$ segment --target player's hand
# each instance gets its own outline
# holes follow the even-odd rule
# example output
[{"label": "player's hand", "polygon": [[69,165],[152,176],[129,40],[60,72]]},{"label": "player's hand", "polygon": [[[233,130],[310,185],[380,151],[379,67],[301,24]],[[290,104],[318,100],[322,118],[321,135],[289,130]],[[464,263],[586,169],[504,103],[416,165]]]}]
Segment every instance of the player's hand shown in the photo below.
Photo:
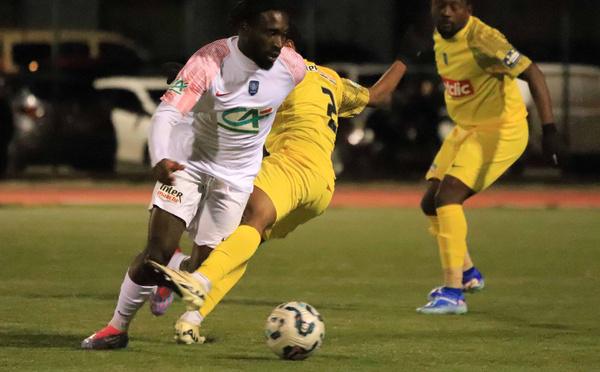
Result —
[{"label": "player's hand", "polygon": [[169,185],[173,185],[174,180],[175,180],[172,174],[177,171],[185,169],[184,165],[178,163],[178,162],[165,158],[160,161],[154,166],[152,170],[154,178],[158,181],[164,184]]},{"label": "player's hand", "polygon": [[559,165],[558,159],[559,153],[559,142],[560,142],[557,129],[555,123],[550,123],[542,125],[542,143],[543,155],[546,160],[550,162],[554,167]]}]

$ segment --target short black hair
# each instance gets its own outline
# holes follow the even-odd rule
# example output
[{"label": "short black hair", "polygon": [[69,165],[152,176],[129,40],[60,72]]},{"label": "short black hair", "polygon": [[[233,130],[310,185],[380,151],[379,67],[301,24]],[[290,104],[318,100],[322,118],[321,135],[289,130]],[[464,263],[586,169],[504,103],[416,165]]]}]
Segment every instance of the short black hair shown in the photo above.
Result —
[{"label": "short black hair", "polygon": [[293,42],[297,52],[302,55],[306,52],[307,48],[306,41],[303,37],[301,32],[296,23],[290,22],[287,34],[287,38]]},{"label": "short black hair", "polygon": [[237,30],[244,21],[250,24],[254,24],[260,13],[271,10],[275,10],[283,12],[290,15],[292,11],[292,8],[289,0],[240,0],[233,8],[230,14],[230,21],[232,26]]}]

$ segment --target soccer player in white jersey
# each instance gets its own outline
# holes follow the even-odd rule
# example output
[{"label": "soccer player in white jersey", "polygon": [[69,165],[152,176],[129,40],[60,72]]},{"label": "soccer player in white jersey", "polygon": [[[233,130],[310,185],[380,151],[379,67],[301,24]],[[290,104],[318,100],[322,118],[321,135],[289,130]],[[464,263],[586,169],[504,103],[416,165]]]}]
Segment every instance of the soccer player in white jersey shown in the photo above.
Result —
[{"label": "soccer player in white jersey", "polygon": [[149,137],[149,145],[154,174],[158,181],[153,192],[147,246],[134,260],[125,276],[113,317],[107,326],[84,340],[80,346],[85,349],[113,349],[126,347],[128,342],[128,327],[136,312],[153,292],[163,279],[146,263],[150,260],[178,268],[180,263],[170,259],[178,246],[181,235],[187,230],[194,242],[194,252],[202,251],[201,247],[214,247],[234,231],[240,221],[262,159],[262,148],[275,116],[275,112],[288,94],[304,78],[305,68],[303,58],[290,48],[283,47],[289,23],[285,0],[241,0],[231,14],[239,35],[207,44],[192,56],[162,98],[162,102],[153,116]]}]

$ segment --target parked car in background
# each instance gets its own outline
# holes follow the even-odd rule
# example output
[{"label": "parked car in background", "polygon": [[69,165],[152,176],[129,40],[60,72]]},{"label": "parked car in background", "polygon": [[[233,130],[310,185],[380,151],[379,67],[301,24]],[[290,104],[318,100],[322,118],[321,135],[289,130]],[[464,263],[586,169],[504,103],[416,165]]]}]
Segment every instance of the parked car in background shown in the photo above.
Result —
[{"label": "parked car in background", "polygon": [[165,77],[159,76],[151,77],[116,76],[96,79],[93,87],[103,94],[104,98],[112,104],[111,117],[116,135],[117,147],[116,157],[117,161],[138,164],[149,164],[147,138],[151,117],[155,110],[161,97],[164,93],[168,86]]},{"label": "parked car in background", "polygon": [[12,93],[11,102],[14,119],[14,135],[9,150],[9,169],[14,174],[24,171],[29,165],[69,165],[77,169],[107,172],[114,170],[115,160],[115,137],[110,115],[110,106],[92,86],[91,81],[67,76],[53,76],[38,74],[30,74],[10,79]]},{"label": "parked car in background", "polygon": [[87,30],[57,30],[25,29],[0,29],[0,73],[11,75],[27,73],[42,73],[52,69],[52,47],[56,42],[56,69],[63,71],[84,71],[95,76],[111,74],[134,73],[140,69],[148,57],[146,52],[134,44],[134,42],[114,32]]}]

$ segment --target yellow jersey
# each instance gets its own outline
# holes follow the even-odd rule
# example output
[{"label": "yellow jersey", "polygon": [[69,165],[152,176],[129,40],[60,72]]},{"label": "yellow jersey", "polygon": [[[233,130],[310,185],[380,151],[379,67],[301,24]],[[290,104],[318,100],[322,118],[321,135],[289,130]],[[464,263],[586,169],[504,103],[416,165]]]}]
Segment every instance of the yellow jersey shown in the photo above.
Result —
[{"label": "yellow jersey", "polygon": [[331,156],[334,148],[339,117],[351,117],[361,113],[369,101],[369,90],[347,79],[342,78],[333,70],[305,60],[307,72],[303,80],[288,96],[278,110],[270,133],[267,138],[265,145],[268,152],[273,153],[284,151],[293,155],[298,162],[318,172],[329,182],[333,183],[335,176],[332,165]]},{"label": "yellow jersey", "polygon": [[490,126],[516,122],[527,118],[527,112],[515,78],[531,65],[531,60],[518,52],[499,31],[487,25],[476,17],[471,16],[466,26],[450,39],[444,39],[436,29],[434,34],[436,66],[445,86],[445,100],[450,117],[461,127]]}]

